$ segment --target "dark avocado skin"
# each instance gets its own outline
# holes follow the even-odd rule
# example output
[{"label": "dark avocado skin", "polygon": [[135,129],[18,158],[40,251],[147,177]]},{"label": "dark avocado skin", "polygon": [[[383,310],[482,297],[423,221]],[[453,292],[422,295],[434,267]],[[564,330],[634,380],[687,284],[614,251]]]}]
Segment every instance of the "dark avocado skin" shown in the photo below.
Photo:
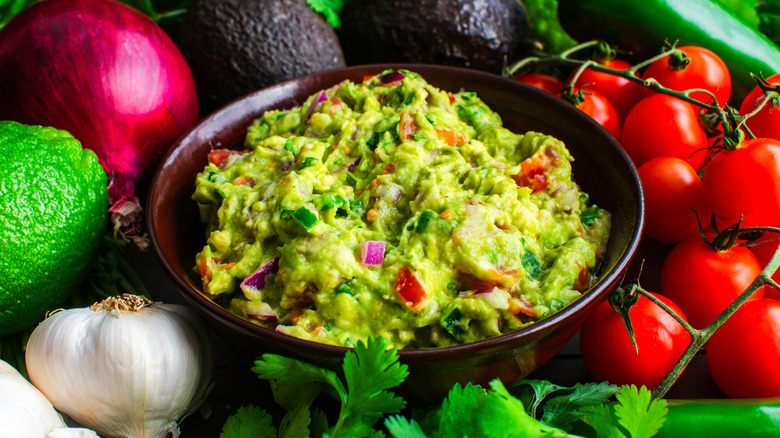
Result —
[{"label": "dark avocado skin", "polygon": [[333,28],[308,6],[304,0],[200,0],[190,8],[179,28],[177,44],[191,67],[196,82],[202,113],[207,114],[227,103],[258,89],[289,79],[311,73],[345,66],[345,59],[337,36]]},{"label": "dark avocado skin", "polygon": [[351,0],[341,13],[342,26],[339,35],[348,65],[384,62],[407,62],[441,64],[472,68],[501,74],[505,55],[510,62],[519,58],[524,49],[529,29],[528,19],[523,6],[518,0]]}]

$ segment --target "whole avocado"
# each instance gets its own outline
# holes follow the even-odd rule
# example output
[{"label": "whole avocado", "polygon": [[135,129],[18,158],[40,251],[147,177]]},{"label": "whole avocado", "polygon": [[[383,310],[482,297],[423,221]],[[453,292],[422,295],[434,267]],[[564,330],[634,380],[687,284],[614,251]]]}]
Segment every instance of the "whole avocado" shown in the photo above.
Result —
[{"label": "whole avocado", "polygon": [[341,14],[342,25],[339,35],[347,61],[350,65],[387,62],[404,62],[440,64],[472,68],[500,74],[506,57],[510,60],[518,58],[524,50],[529,31],[529,23],[523,4],[517,0],[352,0],[346,4]]},{"label": "whole avocado", "polygon": [[233,100],[261,88],[289,79],[316,72],[345,66],[344,56],[337,36],[332,27],[306,4],[306,0],[198,0],[188,11],[179,28],[177,42],[193,73],[203,114],[208,113]]}]

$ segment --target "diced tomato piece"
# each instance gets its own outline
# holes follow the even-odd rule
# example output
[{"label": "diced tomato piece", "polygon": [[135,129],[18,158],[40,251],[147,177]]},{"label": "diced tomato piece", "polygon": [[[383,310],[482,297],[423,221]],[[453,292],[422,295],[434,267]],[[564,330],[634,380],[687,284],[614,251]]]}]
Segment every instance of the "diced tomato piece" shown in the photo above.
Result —
[{"label": "diced tomato piece", "polygon": [[388,163],[385,168],[383,172],[385,174],[390,174],[394,173],[397,169],[397,165],[393,163]]},{"label": "diced tomato piece", "polygon": [[396,292],[404,302],[406,306],[413,310],[417,310],[427,297],[427,293],[423,286],[409,267],[404,266],[399,271],[395,284],[395,290]]},{"label": "diced tomato piece", "polygon": [[411,114],[404,112],[401,113],[401,118],[398,124],[398,133],[399,137],[403,140],[409,140],[413,138],[414,134],[419,128],[414,116]]},{"label": "diced tomato piece", "polygon": [[197,264],[201,278],[202,286],[204,293],[210,294],[209,288],[209,284],[213,277],[213,272],[215,265],[222,263],[222,260],[214,257],[209,257],[207,258],[203,258],[198,261]]},{"label": "diced tomato piece", "polygon": [[215,149],[210,152],[208,156],[209,162],[219,167],[223,165],[229,156],[242,153],[240,151],[227,149]]},{"label": "diced tomato piece", "polygon": [[443,130],[436,130],[439,137],[443,140],[450,146],[454,146],[465,141],[466,139],[465,135],[461,132],[457,131]]},{"label": "diced tomato piece", "polygon": [[456,99],[454,95],[450,92],[447,93],[449,100],[450,104],[452,104],[454,103]]},{"label": "diced tomato piece", "polygon": [[533,192],[538,192],[547,188],[550,184],[546,172],[552,163],[552,157],[546,153],[540,153],[528,158],[520,163],[520,173],[512,177],[518,185],[531,188]]},{"label": "diced tomato piece", "polygon": [[365,82],[369,81],[375,77],[377,75],[365,75],[363,78],[363,82]]}]

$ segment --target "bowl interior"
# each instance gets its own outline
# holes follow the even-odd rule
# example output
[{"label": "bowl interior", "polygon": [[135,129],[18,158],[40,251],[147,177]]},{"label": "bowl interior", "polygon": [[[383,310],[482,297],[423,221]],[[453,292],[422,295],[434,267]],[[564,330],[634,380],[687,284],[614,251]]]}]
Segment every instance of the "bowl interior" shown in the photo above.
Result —
[{"label": "bowl interior", "polygon": [[[282,344],[299,355],[302,350],[331,357],[341,357],[345,349],[292,338],[257,326],[226,311],[200,294],[200,281],[193,268],[195,255],[205,244],[204,229],[200,222],[196,204],[191,198],[196,174],[202,170],[212,148],[241,148],[246,130],[259,115],[268,110],[299,105],[310,95],[346,79],[358,81],[389,68],[404,68],[419,73],[432,85],[448,91],[468,90],[474,92],[502,117],[505,126],[515,132],[538,131],[555,136],[565,143],[574,157],[573,176],[596,204],[612,213],[613,221],[609,244],[601,263],[599,281],[584,296],[557,314],[516,332],[471,344],[432,350],[404,350],[399,353],[409,361],[427,360],[431,355],[478,356],[503,349],[506,339],[532,338],[550,330],[572,334],[587,312],[617,283],[638,245],[643,218],[642,195],[636,169],[614,139],[592,119],[567,103],[542,91],[496,75],[466,69],[428,65],[407,65],[384,64],[354,67],[306,76],[260,90],[226,106],[207,117],[177,143],[163,160],[152,182],[147,209],[147,219],[153,246],[164,268],[187,299],[221,325],[229,325],[232,333],[250,340],[260,337]],[[571,314],[574,327],[558,328]],[[540,348],[540,342],[525,342],[526,349]]]}]

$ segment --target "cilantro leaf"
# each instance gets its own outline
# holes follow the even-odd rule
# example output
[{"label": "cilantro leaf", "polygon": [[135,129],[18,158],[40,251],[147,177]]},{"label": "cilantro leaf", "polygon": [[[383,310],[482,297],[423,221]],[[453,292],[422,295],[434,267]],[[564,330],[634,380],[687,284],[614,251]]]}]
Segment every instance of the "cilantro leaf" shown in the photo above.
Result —
[{"label": "cilantro leaf", "polygon": [[607,405],[594,405],[583,409],[584,415],[582,420],[593,428],[598,438],[626,438],[626,436],[622,431],[615,416],[614,411]]},{"label": "cilantro leaf", "polygon": [[558,385],[546,380],[523,379],[517,382],[513,385],[514,387],[525,386],[529,387],[534,392],[528,403],[528,408],[526,409],[532,417],[537,418],[537,410],[549,395],[557,391],[567,389],[569,389]]},{"label": "cilantro leaf", "polygon": [[321,392],[321,386],[316,384],[288,386],[290,385],[279,385],[276,381],[271,381],[271,387],[273,395],[275,401],[287,411],[279,426],[279,438],[297,438],[307,437],[311,435],[309,428],[312,421],[311,404]]},{"label": "cilantro leaf", "polygon": [[604,382],[599,383],[576,383],[572,389],[574,391],[569,394],[555,397],[548,400],[544,407],[544,413],[541,419],[546,424],[566,430],[569,430],[572,423],[582,418],[584,414],[581,408],[597,405],[602,405],[618,392],[618,387]]},{"label": "cilantro leaf", "polygon": [[335,372],[324,368],[301,361],[274,354],[264,354],[260,359],[255,361],[255,365],[251,369],[262,379],[275,379],[279,385],[285,385],[295,386],[313,383],[325,383],[334,387],[342,396],[346,396],[346,391],[342,383]]},{"label": "cilantro leaf", "polygon": [[668,409],[666,400],[653,400],[650,390],[643,386],[638,389],[633,385],[626,385],[621,388],[616,397],[619,404],[615,406],[615,414],[619,418],[619,422],[629,433],[632,438],[648,438],[656,434],[663,424]]},{"label": "cilantro leaf", "polygon": [[385,426],[393,437],[398,438],[427,438],[427,435],[423,431],[421,427],[414,419],[409,420],[399,415],[394,415],[385,419]]},{"label": "cilantro leaf", "polygon": [[314,11],[323,15],[328,23],[334,28],[340,27],[340,20],[339,15],[346,1],[347,0],[307,0],[307,3]]},{"label": "cilantro leaf", "polygon": [[568,435],[563,431],[546,425],[530,416],[520,401],[511,395],[499,380],[493,380],[490,384],[490,392],[474,384],[468,384],[462,387],[456,384],[446,398],[442,406],[441,421],[437,437],[441,438],[471,436],[487,437],[504,436],[510,431],[510,436],[525,437],[564,437]]},{"label": "cilantro leaf", "polygon": [[382,338],[368,338],[367,345],[362,342],[358,342],[354,352],[349,352],[345,355],[343,367],[348,390],[346,401],[342,407],[336,429],[343,427],[351,428],[356,423],[364,423],[372,425],[384,414],[397,412],[405,407],[405,401],[387,390],[399,385],[408,375],[407,366],[399,363],[397,353],[394,348],[388,349],[389,344]]},{"label": "cilantro leaf", "polygon": [[239,408],[236,413],[229,417],[223,426],[220,438],[235,438],[258,437],[277,437],[277,432],[272,423],[272,417],[265,410],[253,405],[250,405]]}]

